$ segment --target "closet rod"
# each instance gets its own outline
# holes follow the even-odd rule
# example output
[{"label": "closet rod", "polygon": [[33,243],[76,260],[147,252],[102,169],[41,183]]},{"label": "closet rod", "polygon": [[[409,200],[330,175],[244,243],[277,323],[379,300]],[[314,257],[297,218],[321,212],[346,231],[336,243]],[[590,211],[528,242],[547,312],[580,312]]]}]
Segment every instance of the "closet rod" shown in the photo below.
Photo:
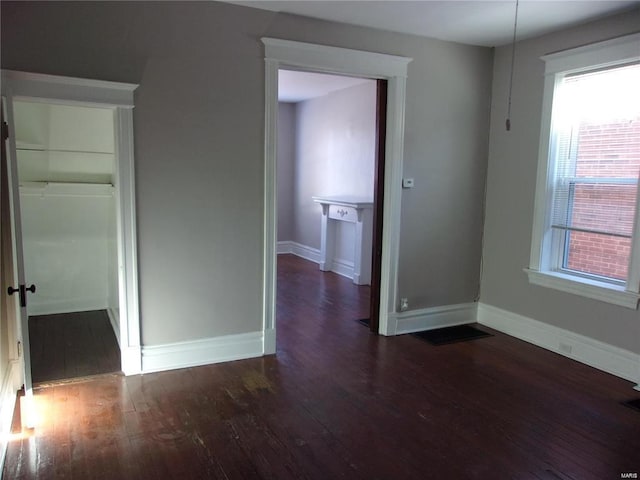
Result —
[{"label": "closet rod", "polygon": [[16,150],[19,151],[37,151],[44,152],[67,153],[82,153],[87,154],[110,155],[114,155],[114,153],[93,151],[72,150],[58,149],[51,149],[30,147],[30,148],[21,147],[17,147]]}]

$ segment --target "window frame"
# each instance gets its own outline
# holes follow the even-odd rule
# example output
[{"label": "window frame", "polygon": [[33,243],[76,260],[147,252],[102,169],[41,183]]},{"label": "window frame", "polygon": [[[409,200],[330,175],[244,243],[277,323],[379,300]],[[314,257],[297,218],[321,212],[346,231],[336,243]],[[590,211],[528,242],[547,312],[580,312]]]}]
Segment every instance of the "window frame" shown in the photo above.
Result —
[{"label": "window frame", "polygon": [[546,55],[540,58],[545,62],[545,75],[538,160],[538,169],[534,210],[534,217],[529,268],[525,268],[530,283],[626,307],[636,310],[640,299],[640,193],[636,201],[636,208],[627,281],[623,284],[606,281],[565,270],[558,270],[554,267],[560,264],[557,257],[563,252],[553,236],[551,215],[555,180],[554,175],[554,159],[552,153],[556,151],[556,141],[552,124],[554,96],[557,88],[564,76],[588,71],[600,68],[608,68],[640,61],[640,33],[639,33]]}]

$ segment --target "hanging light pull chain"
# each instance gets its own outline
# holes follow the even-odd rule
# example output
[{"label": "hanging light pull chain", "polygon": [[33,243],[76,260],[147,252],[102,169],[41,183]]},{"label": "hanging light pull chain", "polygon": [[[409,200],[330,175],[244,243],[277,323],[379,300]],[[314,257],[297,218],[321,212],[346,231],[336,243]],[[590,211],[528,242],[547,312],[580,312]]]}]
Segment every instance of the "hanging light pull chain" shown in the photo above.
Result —
[{"label": "hanging light pull chain", "polygon": [[508,105],[507,116],[505,124],[507,132],[511,130],[511,111],[512,97],[513,81],[515,61],[516,38],[518,17],[519,0],[516,0],[516,6],[515,10],[514,23],[512,45],[511,57],[510,78],[509,82]]}]

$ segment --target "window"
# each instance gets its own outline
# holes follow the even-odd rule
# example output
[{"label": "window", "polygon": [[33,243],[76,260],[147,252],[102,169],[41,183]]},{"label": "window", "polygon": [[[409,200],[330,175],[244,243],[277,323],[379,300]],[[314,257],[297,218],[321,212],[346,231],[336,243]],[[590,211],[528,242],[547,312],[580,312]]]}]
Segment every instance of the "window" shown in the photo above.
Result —
[{"label": "window", "polygon": [[533,283],[637,309],[640,278],[640,251],[638,227],[638,182],[640,171],[640,34],[542,57],[546,63],[546,77],[535,216],[529,279]]},{"label": "window", "polygon": [[552,133],[557,147],[549,154],[554,157],[555,169],[551,224],[553,238],[551,243],[558,244],[558,270],[584,275],[623,285],[627,280],[637,195],[638,177],[640,170],[640,102],[633,100],[640,85],[640,63],[564,76],[556,87]]}]

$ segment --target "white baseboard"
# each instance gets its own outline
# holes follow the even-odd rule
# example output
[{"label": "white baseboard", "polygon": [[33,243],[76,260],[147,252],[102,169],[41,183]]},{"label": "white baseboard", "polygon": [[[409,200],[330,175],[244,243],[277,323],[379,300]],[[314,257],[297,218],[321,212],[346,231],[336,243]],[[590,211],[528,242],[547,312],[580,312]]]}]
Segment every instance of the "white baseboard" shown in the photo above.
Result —
[{"label": "white baseboard", "polygon": [[20,375],[19,370],[20,364],[18,360],[12,360],[7,363],[5,372],[0,389],[0,472],[4,465],[6,452],[10,438],[11,427],[13,415],[17,398],[17,392],[20,382]]},{"label": "white baseboard", "polygon": [[311,247],[292,241],[278,241],[277,246],[277,254],[293,254],[300,257],[315,263],[320,263],[320,250],[315,248]]},{"label": "white baseboard", "polygon": [[352,279],[354,278],[354,262],[342,259],[334,259],[331,266],[330,270],[333,272],[345,277]]},{"label": "white baseboard", "polygon": [[119,346],[121,347],[120,333],[119,316],[119,312],[109,306],[106,310],[111,325]]},{"label": "white baseboard", "polygon": [[395,332],[389,332],[390,335],[397,335],[429,330],[439,328],[464,324],[475,323],[477,303],[465,303],[461,304],[448,305],[401,312],[393,314],[393,321],[389,325],[395,324]]},{"label": "white baseboard", "polygon": [[580,362],[633,382],[640,382],[640,355],[561,328],[556,327],[521,315],[486,304],[480,303],[478,307],[477,321],[481,324]]},{"label": "white baseboard", "polygon": [[142,372],[145,373],[190,367],[263,356],[263,331],[232,335],[161,345],[142,347]]},{"label": "white baseboard", "polygon": [[44,302],[38,302],[33,299],[29,301],[28,308],[28,316],[41,315],[49,315],[76,312],[99,310],[104,310],[108,308],[108,302],[106,298],[79,298],[73,299],[56,300]]},{"label": "white baseboard", "polygon": [[141,358],[142,352],[142,347],[138,346],[133,346],[125,347],[121,345],[120,347],[121,353],[121,368],[123,373],[127,376],[134,375],[142,373]]},{"label": "white baseboard", "polygon": [[277,244],[277,254],[290,254],[292,253],[293,245],[294,242],[290,241],[278,241]]},{"label": "white baseboard", "polygon": [[[279,241],[277,245],[277,254],[292,254],[307,260],[320,264],[320,250],[315,248],[300,244],[293,241]],[[334,259],[329,269],[328,270],[351,279],[354,279],[354,263],[355,262],[343,259]]]}]

